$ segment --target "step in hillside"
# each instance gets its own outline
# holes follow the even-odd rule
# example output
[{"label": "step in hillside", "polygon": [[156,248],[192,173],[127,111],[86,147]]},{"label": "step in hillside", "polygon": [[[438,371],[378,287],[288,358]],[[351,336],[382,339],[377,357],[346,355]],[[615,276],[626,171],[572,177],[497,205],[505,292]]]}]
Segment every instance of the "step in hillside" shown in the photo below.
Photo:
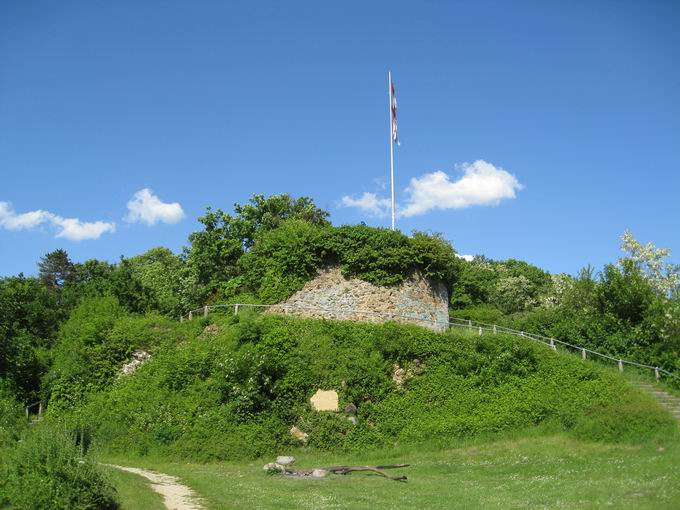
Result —
[{"label": "step in hillside", "polygon": [[674,395],[664,390],[660,387],[652,383],[639,382],[637,383],[633,383],[636,387],[654,397],[660,405],[666,409],[680,422],[680,397]]}]

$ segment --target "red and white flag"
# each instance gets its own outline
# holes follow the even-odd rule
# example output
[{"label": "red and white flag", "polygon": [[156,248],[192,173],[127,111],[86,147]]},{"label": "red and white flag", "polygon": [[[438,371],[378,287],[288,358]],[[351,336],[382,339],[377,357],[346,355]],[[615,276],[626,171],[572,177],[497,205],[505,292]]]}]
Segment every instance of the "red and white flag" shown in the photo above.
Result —
[{"label": "red and white flag", "polygon": [[390,106],[391,110],[392,132],[392,137],[396,145],[400,146],[398,134],[397,123],[397,103],[395,91],[394,82],[390,79],[390,88],[391,104]]}]

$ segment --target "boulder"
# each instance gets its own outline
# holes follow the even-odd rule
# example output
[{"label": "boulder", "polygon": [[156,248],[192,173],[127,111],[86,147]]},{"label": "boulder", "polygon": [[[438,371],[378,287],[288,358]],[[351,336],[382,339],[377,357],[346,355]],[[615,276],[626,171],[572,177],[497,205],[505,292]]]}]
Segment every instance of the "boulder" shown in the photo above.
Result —
[{"label": "boulder", "polygon": [[279,464],[275,463],[268,463],[263,466],[263,470],[269,473],[285,473],[285,467]]}]

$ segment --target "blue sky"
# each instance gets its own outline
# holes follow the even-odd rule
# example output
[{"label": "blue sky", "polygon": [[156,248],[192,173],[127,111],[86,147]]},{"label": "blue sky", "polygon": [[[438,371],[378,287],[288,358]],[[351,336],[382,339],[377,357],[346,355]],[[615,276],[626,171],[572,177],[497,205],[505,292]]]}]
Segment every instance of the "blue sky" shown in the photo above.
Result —
[{"label": "blue sky", "polygon": [[396,186],[400,212],[398,228],[441,231],[462,254],[484,254],[492,258],[520,258],[555,272],[574,273],[587,263],[599,267],[618,258],[619,237],[627,227],[642,241],[670,248],[680,263],[679,195],[680,183],[680,3],[671,1],[251,2],[144,0],[39,2],[28,0],[0,3],[0,274],[34,273],[38,257],[61,246],[78,262],[93,257],[115,261],[163,244],[179,252],[206,206],[228,209],[255,193],[309,196],[332,213],[333,222],[389,226],[383,207],[389,188],[387,69],[395,74],[401,147],[396,148]]}]

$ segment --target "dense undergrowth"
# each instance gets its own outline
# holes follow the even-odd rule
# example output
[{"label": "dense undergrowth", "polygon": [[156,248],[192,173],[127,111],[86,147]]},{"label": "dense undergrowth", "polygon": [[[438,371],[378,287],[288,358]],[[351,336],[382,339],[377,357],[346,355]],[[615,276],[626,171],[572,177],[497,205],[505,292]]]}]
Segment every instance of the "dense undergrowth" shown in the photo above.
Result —
[{"label": "dense undergrowth", "polygon": [[[163,327],[147,319],[123,319],[129,324],[137,320],[141,329],[155,330],[158,336],[153,358],[133,375],[124,377],[111,376],[104,388],[89,394],[85,405],[63,410],[61,416],[93,438],[94,444],[110,454],[130,453],[195,459],[200,461],[251,458],[300,445],[288,432],[293,425],[309,434],[308,448],[327,450],[360,450],[390,445],[469,438],[545,424],[587,440],[640,441],[662,432],[671,433],[677,425],[649,396],[636,392],[622,379],[596,366],[521,339],[500,335],[479,337],[453,331],[441,335],[419,327],[392,324],[378,325],[301,319],[243,313],[236,316],[210,317],[217,327],[204,330],[208,319]],[[341,409],[351,402],[358,408],[356,426],[342,413],[319,413],[312,410],[308,399],[318,388],[338,390]],[[392,380],[395,363],[412,375],[400,386]]]},{"label": "dense undergrowth", "polygon": [[70,429],[58,423],[52,423],[46,426],[39,426],[12,448],[0,449],[2,456],[0,463],[0,508],[9,508],[19,510],[52,509],[93,510],[113,510],[118,508],[115,490],[98,466],[89,456],[84,456],[76,443],[76,437]]}]

